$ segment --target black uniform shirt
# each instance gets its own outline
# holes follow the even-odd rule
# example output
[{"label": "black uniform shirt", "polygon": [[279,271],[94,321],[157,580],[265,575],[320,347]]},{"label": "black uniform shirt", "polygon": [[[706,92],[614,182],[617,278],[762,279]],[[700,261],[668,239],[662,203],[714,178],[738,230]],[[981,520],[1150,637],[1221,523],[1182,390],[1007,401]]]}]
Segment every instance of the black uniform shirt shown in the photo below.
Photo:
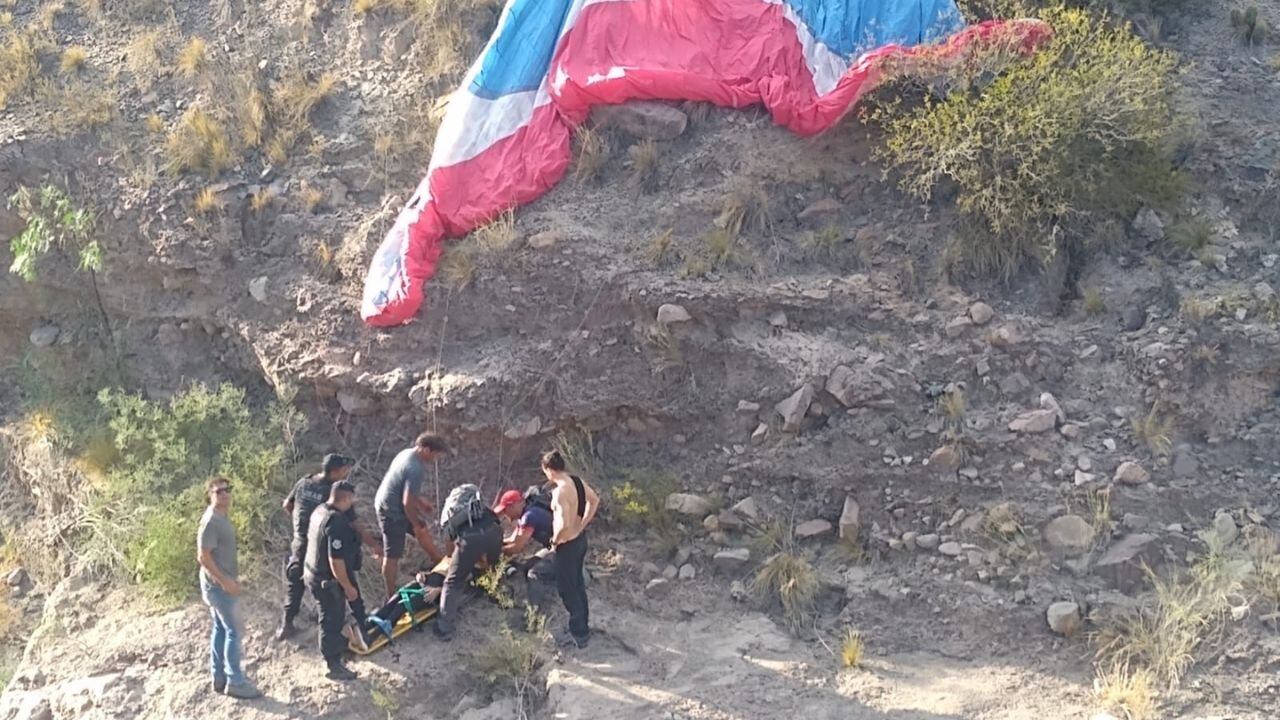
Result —
[{"label": "black uniform shirt", "polygon": [[329,558],[343,559],[352,575],[359,564],[360,548],[359,539],[354,527],[346,514],[338,512],[330,505],[326,503],[318,508],[312,513],[309,526],[305,570],[319,580],[333,579]]},{"label": "black uniform shirt", "polygon": [[[299,479],[285,500],[293,503],[293,514],[292,519],[294,531],[292,546],[296,557],[301,557],[305,560],[308,543],[310,520],[315,510],[327,502],[333,482],[320,473]],[[353,572],[360,570],[361,558],[357,553],[353,564],[349,563],[349,569]],[[354,525],[357,517],[353,506],[346,513],[347,519]]]}]

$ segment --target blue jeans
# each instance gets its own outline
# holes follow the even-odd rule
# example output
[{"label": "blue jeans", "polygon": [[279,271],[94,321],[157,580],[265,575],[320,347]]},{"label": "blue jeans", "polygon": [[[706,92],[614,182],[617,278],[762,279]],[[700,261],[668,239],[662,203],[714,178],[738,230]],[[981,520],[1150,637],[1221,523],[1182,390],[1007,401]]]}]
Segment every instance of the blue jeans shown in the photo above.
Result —
[{"label": "blue jeans", "polygon": [[229,595],[220,587],[201,577],[201,592],[203,600],[210,608],[212,620],[212,628],[210,646],[211,672],[215,681],[225,680],[230,685],[240,685],[246,682],[241,665],[241,644],[244,631],[243,621],[237,599]]}]

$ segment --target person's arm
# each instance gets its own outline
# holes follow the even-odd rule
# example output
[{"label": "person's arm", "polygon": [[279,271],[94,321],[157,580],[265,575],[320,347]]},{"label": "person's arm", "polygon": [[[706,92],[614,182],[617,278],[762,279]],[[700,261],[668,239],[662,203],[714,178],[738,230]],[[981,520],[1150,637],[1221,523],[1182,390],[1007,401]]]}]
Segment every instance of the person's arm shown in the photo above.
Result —
[{"label": "person's arm", "polygon": [[295,485],[290,491],[282,503],[282,507],[286,515],[292,516],[294,508],[295,499],[298,487],[296,483]]},{"label": "person's arm", "polygon": [[353,524],[355,530],[359,537],[362,544],[368,549],[374,558],[381,558],[382,554],[382,544],[380,538],[369,530],[362,522],[356,520]]},{"label": "person's arm", "polygon": [[583,530],[587,527],[593,519],[599,506],[599,498],[596,492],[589,486],[584,483],[584,495],[586,503],[586,508],[580,526]]},{"label": "person's arm", "polygon": [[339,557],[330,554],[329,560],[330,567],[335,579],[343,589],[344,595],[348,602],[353,602],[359,598],[358,592],[355,586],[351,581],[348,574],[345,561]]},{"label": "person's arm", "polygon": [[525,550],[533,533],[532,527],[522,525],[517,528],[516,533],[502,545],[502,554],[509,556],[514,556],[519,554]]},{"label": "person's arm", "polygon": [[198,562],[224,591],[233,597],[238,596],[241,590],[240,585],[224,573],[218,566],[212,555],[212,548],[202,547],[198,552]]}]

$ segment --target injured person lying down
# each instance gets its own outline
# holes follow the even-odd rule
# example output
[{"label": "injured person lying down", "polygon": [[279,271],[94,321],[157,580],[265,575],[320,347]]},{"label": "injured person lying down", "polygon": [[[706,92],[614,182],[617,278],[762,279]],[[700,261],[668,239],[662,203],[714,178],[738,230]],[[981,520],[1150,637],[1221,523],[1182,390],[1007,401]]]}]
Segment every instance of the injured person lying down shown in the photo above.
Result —
[{"label": "injured person lying down", "polygon": [[356,654],[369,654],[387,645],[393,640],[434,616],[437,612],[445,575],[443,570],[438,566],[430,571],[420,571],[413,582],[399,588],[396,594],[374,613],[369,614],[363,633],[357,631],[353,620],[348,629],[349,649]]}]

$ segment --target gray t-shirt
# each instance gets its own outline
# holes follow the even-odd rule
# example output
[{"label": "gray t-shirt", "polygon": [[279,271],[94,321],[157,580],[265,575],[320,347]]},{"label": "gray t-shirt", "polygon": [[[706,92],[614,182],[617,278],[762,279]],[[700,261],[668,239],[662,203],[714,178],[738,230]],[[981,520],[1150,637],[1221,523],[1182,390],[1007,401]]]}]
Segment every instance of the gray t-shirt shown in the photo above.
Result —
[{"label": "gray t-shirt", "polygon": [[[200,522],[197,540],[199,551],[209,550],[215,563],[222,572],[233,580],[238,579],[237,548],[234,528],[226,515],[216,512],[211,505],[206,510]],[[217,583],[202,565],[200,576],[212,585]]]},{"label": "gray t-shirt", "polygon": [[375,506],[379,515],[392,518],[402,518],[406,516],[403,500],[406,487],[413,496],[420,494],[425,475],[425,465],[417,455],[415,448],[408,448],[398,453],[392,462],[377,491]]}]

